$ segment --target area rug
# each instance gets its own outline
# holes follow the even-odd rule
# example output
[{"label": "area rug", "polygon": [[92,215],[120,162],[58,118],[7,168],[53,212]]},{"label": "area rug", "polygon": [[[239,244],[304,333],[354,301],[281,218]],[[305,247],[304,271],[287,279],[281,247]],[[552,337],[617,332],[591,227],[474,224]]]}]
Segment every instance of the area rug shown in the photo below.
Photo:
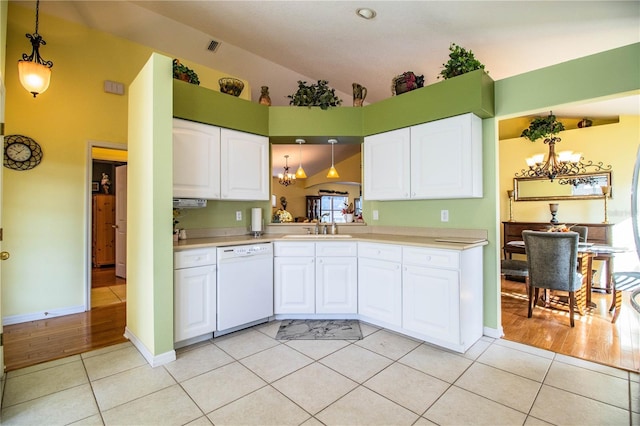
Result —
[{"label": "area rug", "polygon": [[358,320],[284,320],[281,324],[278,332],[276,336],[276,340],[359,340],[363,338]]}]

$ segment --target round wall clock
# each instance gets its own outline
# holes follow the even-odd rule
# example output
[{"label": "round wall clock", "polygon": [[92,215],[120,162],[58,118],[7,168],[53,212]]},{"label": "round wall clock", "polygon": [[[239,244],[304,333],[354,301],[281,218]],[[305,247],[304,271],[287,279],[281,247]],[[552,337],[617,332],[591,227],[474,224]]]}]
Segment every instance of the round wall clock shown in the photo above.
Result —
[{"label": "round wall clock", "polygon": [[9,135],[4,137],[4,166],[10,169],[21,171],[24,170],[29,170],[37,166],[41,162],[43,155],[40,145],[34,140],[26,136],[20,135]]}]

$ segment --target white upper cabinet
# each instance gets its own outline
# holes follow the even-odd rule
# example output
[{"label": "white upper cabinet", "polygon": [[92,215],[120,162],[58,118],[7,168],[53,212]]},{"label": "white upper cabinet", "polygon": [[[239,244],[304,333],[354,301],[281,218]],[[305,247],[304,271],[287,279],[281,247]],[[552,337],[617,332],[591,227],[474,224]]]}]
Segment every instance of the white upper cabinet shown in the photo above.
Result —
[{"label": "white upper cabinet", "polygon": [[364,160],[364,200],[389,200],[408,199],[410,195],[410,171],[408,166],[410,162],[410,128],[406,128],[365,137],[363,150]]},{"label": "white upper cabinet", "polygon": [[205,124],[174,118],[173,123],[173,197],[233,200],[268,200],[270,172],[269,167],[269,143],[267,137],[221,128]]},{"label": "white upper cabinet", "polygon": [[442,199],[447,198],[469,198],[482,197],[482,120],[472,113],[462,115],[366,137],[364,143],[364,200]]},{"label": "white upper cabinet", "polygon": [[270,200],[269,187],[269,142],[267,137],[221,128],[221,200]]},{"label": "white upper cabinet", "polygon": [[481,119],[473,114],[467,114],[427,123],[411,127],[411,197],[420,199],[467,198],[482,197],[482,126]]},{"label": "white upper cabinet", "polygon": [[220,199],[220,128],[203,124],[180,119],[173,119],[173,197],[187,198]]}]

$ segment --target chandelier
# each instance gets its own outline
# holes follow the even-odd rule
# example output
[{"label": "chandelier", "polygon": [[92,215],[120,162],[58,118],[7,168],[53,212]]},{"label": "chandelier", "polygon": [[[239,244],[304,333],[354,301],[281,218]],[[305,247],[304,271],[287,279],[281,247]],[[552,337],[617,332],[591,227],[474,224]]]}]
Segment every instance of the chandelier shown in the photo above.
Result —
[{"label": "chandelier", "polygon": [[553,182],[556,178],[560,184],[577,186],[585,184],[592,185],[597,184],[597,177],[584,175],[591,172],[611,171],[611,165],[603,166],[602,162],[594,163],[590,161],[586,162],[580,153],[574,153],[570,151],[555,152],[555,145],[562,140],[554,135],[566,129],[551,111],[548,116],[534,118],[527,129],[523,130],[521,136],[533,142],[541,138],[549,147],[549,152],[545,162],[544,154],[538,154],[526,159],[528,169],[522,169],[520,173],[516,173],[515,177],[534,178],[546,178]]},{"label": "chandelier", "polygon": [[279,183],[282,185],[286,187],[287,186],[295,184],[296,176],[295,174],[289,173],[289,169],[288,162],[289,155],[284,155],[285,161],[284,172],[279,174],[278,173]]},{"label": "chandelier", "polygon": [[34,98],[39,94],[47,90],[50,82],[52,61],[46,61],[40,56],[39,49],[40,45],[45,45],[46,43],[38,33],[39,19],[39,0],[36,1],[36,11],[35,30],[34,34],[25,34],[30,41],[33,49],[30,55],[24,53],[18,63],[19,78],[21,83],[26,90],[33,94]]}]

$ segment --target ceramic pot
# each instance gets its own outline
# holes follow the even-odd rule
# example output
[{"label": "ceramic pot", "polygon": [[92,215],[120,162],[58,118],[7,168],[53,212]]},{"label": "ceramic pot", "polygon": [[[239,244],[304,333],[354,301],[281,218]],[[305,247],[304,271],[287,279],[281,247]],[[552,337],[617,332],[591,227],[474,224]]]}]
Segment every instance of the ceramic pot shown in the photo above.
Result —
[{"label": "ceramic pot", "polygon": [[354,215],[352,214],[347,214],[349,213],[345,214],[345,222],[348,223],[352,223]]}]

